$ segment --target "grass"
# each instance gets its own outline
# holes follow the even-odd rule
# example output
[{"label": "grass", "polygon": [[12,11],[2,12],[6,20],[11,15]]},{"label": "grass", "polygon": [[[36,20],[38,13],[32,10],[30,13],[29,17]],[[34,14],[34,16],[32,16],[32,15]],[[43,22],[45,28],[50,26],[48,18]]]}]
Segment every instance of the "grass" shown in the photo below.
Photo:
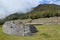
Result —
[{"label": "grass", "polygon": [[25,36],[27,37],[23,36],[25,37],[20,36],[16,36],[5,34],[2,32],[2,27],[0,27],[0,40],[60,40],[60,25],[35,25],[38,31],[38,32],[31,36]]}]

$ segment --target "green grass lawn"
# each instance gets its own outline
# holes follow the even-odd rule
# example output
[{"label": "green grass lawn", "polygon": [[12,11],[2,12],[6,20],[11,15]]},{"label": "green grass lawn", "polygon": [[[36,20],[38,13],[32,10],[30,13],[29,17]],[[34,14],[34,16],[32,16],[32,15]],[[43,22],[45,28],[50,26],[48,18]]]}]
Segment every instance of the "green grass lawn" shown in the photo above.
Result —
[{"label": "green grass lawn", "polygon": [[0,40],[60,40],[60,25],[35,25],[38,31],[38,32],[31,36],[25,36],[27,37],[23,36],[25,37],[18,36],[8,35],[3,33],[2,31],[2,27],[0,27]]}]

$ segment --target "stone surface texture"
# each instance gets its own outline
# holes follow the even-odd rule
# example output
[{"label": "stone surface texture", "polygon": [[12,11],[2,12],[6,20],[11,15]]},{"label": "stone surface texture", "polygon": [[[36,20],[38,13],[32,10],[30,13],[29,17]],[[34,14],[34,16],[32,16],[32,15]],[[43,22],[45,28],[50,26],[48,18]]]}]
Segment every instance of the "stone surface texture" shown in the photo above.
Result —
[{"label": "stone surface texture", "polygon": [[15,21],[9,21],[5,22],[2,28],[4,33],[13,35],[22,36],[27,36],[32,35],[32,34],[37,32],[37,30],[35,26],[33,25],[26,24],[21,22]]}]

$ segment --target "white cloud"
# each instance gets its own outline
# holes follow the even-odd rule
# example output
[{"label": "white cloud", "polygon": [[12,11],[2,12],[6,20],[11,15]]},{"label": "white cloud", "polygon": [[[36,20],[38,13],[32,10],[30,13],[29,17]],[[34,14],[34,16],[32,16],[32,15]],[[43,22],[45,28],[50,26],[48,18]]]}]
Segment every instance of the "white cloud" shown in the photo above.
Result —
[{"label": "white cloud", "polygon": [[[6,17],[4,16],[9,15],[16,12],[20,12],[24,13],[29,11],[34,7],[35,7],[39,4],[39,0],[0,0],[0,17]],[[1,9],[2,9],[2,10],[1,11]]]},{"label": "white cloud", "polygon": [[60,1],[56,1],[58,2],[54,2],[54,4],[60,5]]}]

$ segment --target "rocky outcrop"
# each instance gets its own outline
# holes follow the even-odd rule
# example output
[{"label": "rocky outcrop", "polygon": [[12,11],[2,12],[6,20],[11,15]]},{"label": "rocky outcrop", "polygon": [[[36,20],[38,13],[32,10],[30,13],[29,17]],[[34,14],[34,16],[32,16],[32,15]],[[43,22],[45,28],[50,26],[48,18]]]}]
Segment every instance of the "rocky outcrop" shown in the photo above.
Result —
[{"label": "rocky outcrop", "polygon": [[7,21],[9,22],[5,22],[3,26],[3,28],[2,28],[4,33],[13,35],[24,36],[32,35],[32,34],[37,32],[37,30],[35,26],[33,25],[26,24],[21,22],[20,23],[17,21]]}]

